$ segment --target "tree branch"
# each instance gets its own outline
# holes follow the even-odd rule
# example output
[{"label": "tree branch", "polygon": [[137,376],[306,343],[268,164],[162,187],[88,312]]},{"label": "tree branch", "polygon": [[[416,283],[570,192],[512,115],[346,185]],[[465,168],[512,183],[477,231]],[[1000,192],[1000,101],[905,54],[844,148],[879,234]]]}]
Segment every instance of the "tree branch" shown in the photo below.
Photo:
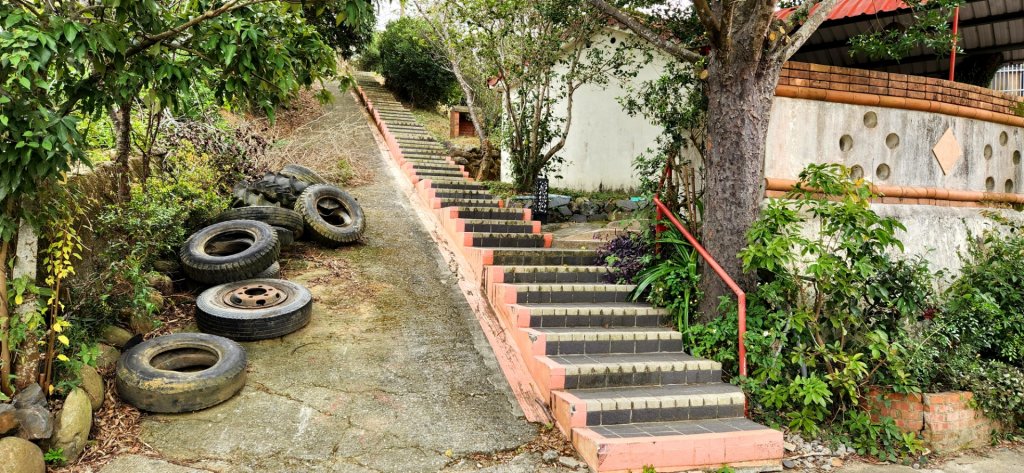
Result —
[{"label": "tree branch", "polygon": [[609,4],[604,0],[587,0],[599,10],[621,23],[629,29],[649,42],[656,47],[682,61],[689,62],[696,62],[702,59],[701,55],[690,50],[680,47],[669,40],[662,38],[660,34],[652,29],[642,24],[641,22],[617,8]]},{"label": "tree branch", "polygon": [[780,51],[781,56],[779,58],[782,62],[786,61],[799,51],[799,50],[810,38],[813,34],[827,18],[834,8],[838,4],[839,0],[822,0],[794,34],[790,35],[790,42],[788,46]]},{"label": "tree branch", "polygon": [[721,32],[721,23],[718,17],[715,16],[706,0],[693,0],[693,4],[697,12],[697,16],[703,24],[713,42],[717,42],[719,40]]}]

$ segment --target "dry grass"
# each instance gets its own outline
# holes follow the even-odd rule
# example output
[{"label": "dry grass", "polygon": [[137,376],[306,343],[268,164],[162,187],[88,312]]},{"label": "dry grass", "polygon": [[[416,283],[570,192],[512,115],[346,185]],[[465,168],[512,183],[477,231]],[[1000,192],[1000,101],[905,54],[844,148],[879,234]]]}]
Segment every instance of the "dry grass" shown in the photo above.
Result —
[{"label": "dry grass", "polygon": [[436,111],[412,108],[411,111],[418,121],[434,139],[440,142],[448,143],[452,146],[466,150],[479,147],[479,140],[475,137],[466,137],[450,138],[450,122],[448,117]]}]

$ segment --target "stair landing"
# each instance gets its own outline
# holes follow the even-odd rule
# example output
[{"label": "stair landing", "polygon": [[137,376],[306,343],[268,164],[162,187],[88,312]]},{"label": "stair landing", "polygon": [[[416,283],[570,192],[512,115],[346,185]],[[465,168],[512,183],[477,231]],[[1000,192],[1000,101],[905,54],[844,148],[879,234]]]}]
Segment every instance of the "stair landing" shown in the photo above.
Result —
[{"label": "stair landing", "polygon": [[544,234],[528,209],[511,209],[473,180],[385,89],[370,75],[358,73],[356,89],[388,145],[391,155],[466,261],[506,333],[510,335],[537,390],[541,393],[558,428],[566,435],[591,468],[599,473],[639,471],[649,464],[661,473],[730,466],[745,471],[779,471],[783,454],[783,434],[744,418],[744,396],[738,387],[722,382],[721,364],[687,355],[679,332],[662,324],[667,311],[630,300],[631,285],[609,284],[593,250],[559,248],[551,234]]}]

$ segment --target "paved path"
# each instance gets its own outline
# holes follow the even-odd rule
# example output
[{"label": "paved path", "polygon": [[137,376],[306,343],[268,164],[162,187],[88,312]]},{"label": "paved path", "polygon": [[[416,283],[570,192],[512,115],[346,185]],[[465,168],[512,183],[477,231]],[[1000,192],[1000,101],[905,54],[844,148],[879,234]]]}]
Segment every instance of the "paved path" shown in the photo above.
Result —
[{"label": "paved path", "polygon": [[[313,320],[308,327],[285,338],[245,344],[250,362],[248,383],[239,395],[219,406],[193,414],[145,416],[142,422],[142,440],[161,454],[160,460],[134,456],[119,457],[102,469],[102,473],[272,472],[411,472],[477,470],[477,462],[496,471],[555,471],[541,464],[538,454],[515,455],[509,463],[494,466],[486,457],[496,452],[516,449],[538,437],[538,427],[523,420],[475,318],[446,263],[401,190],[366,121],[339,131],[359,135],[359,159],[372,163],[373,182],[350,190],[364,207],[368,224],[365,244],[331,251],[306,243],[295,245],[283,257],[284,277],[309,286],[315,298]],[[334,100],[327,117],[317,120],[315,126],[331,126],[364,112],[351,96],[345,93]]]}]

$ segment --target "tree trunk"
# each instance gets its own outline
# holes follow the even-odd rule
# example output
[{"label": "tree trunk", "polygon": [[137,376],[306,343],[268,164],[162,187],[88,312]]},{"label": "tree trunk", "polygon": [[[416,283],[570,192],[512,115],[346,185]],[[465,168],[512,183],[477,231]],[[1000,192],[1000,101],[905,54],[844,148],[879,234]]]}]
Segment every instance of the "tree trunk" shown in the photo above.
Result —
[{"label": "tree trunk", "polygon": [[[745,231],[757,219],[764,196],[763,172],[765,159],[765,150],[771,107],[780,67],[766,58],[759,64],[728,58],[709,61],[708,93],[707,144],[705,157],[704,214],[702,233],[702,244],[744,291],[754,290],[756,283],[756,274],[743,274],[741,262],[737,255],[746,245]],[[701,284],[704,296],[699,309],[699,320],[706,321],[718,316],[717,308],[721,296],[733,297],[732,292],[708,266],[703,265]]]},{"label": "tree trunk", "polygon": [[129,161],[131,148],[131,100],[123,102],[117,110],[111,110],[110,114],[115,126],[116,152],[114,161],[116,168],[116,172],[118,191],[118,195],[122,200],[126,200],[129,196],[130,176],[130,165]]},{"label": "tree trunk", "polygon": [[[10,385],[11,360],[12,360],[9,343],[10,321],[10,312],[8,304],[7,277],[6,263],[0,266],[0,392],[8,397],[13,395]],[[6,261],[10,245],[10,241],[4,240],[0,246],[0,261]]]},{"label": "tree trunk", "polygon": [[[17,348],[18,356],[16,361],[12,356],[12,361],[15,373],[15,387],[19,390],[23,390],[29,385],[38,381],[39,366],[41,359],[41,354],[38,343],[39,339],[33,331],[27,331],[24,339]],[[38,235],[29,223],[23,219],[18,230],[18,237],[15,255],[16,263],[12,275],[15,279],[25,277],[36,283],[37,279],[38,249]],[[26,294],[22,305],[13,311],[15,317],[24,317],[29,313],[37,310],[36,296]]]}]

